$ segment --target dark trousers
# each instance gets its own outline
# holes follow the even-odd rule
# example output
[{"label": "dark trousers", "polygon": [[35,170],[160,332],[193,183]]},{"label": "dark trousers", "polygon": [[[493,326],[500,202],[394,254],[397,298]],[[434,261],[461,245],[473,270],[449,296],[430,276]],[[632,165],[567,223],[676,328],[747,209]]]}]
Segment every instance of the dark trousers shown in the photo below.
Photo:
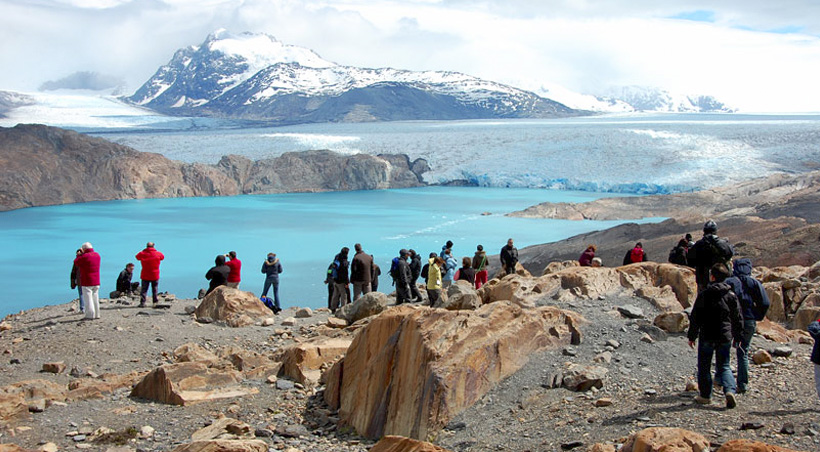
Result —
[{"label": "dark trousers", "polygon": [[713,356],[715,357],[715,370],[716,382],[722,385],[725,393],[736,393],[736,384],[730,368],[731,348],[731,342],[721,343],[706,341],[698,341],[698,383],[700,396],[706,398],[710,398],[712,392],[713,382],[711,374],[711,367]]},{"label": "dark trousers", "polygon": [[397,283],[396,290],[396,300],[397,298],[396,304],[401,304],[405,302],[409,302],[411,298],[411,292],[410,288],[408,284],[403,284]]},{"label": "dark trousers", "polygon": [[150,284],[152,291],[152,296],[153,304],[158,304],[158,280],[150,281],[145,280],[141,280],[140,305],[145,305],[147,293]]},{"label": "dark trousers", "polygon": [[427,295],[428,293],[429,303],[429,307],[433,307],[440,297],[440,289],[426,289]]},{"label": "dark trousers", "polygon": [[422,301],[422,297],[420,292],[418,288],[418,284],[414,281],[410,284],[410,294],[411,300],[415,301],[413,302],[418,302]]}]

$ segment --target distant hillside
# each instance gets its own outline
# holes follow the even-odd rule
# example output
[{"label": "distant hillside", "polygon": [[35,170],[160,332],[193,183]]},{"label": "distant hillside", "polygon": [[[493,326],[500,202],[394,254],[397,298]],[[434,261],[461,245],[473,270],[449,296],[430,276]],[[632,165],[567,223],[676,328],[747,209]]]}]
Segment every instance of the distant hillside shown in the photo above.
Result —
[{"label": "distant hillside", "polygon": [[170,160],[159,154],[142,152],[101,139],[62,129],[40,125],[19,125],[12,128],[0,128],[0,211],[27,207],[102,200],[202,196],[221,196],[247,194],[400,188],[424,185],[420,176],[429,169],[426,162],[420,159],[412,162],[404,155],[359,155],[345,156],[329,151],[313,151],[283,154],[277,158],[253,161],[241,156],[226,156],[214,166],[198,163],[189,164]]},{"label": "distant hillside", "polygon": [[387,68],[373,69],[343,66],[325,60],[309,49],[282,44],[269,35],[247,33],[236,35],[221,31],[211,34],[201,45],[181,49],[126,101],[166,114],[269,120],[279,123],[350,122],[396,120],[431,120],[564,117],[585,114],[559,103],[513,87],[454,72],[417,72]]}]

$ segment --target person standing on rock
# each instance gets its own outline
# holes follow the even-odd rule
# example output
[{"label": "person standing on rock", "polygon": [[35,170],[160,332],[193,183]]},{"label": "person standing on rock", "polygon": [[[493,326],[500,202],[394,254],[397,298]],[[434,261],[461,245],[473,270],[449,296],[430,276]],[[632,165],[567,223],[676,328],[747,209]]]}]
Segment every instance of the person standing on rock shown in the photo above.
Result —
[{"label": "person standing on rock", "polygon": [[584,251],[579,258],[579,266],[591,266],[592,260],[595,256],[595,251],[596,253],[597,247],[591,244]]},{"label": "person standing on rock", "polygon": [[442,259],[446,259],[445,257],[445,253],[448,248],[452,251],[454,244],[451,240],[448,240],[444,246],[443,244],[441,251],[439,255]]},{"label": "person standing on rock", "polygon": [[350,302],[347,296],[350,282],[349,275],[349,262],[348,260],[349,248],[344,246],[335,257],[331,266],[331,272],[330,277],[333,282],[334,291],[331,300],[331,310],[334,314],[337,309]]},{"label": "person standing on rock", "polygon": [[80,277],[80,285],[82,288],[85,305],[85,320],[100,319],[99,297],[100,281],[100,265],[101,259],[99,254],[95,252],[91,243],[87,242],[81,246],[82,254],[75,258],[74,263],[78,269]]},{"label": "person standing on rock", "polygon": [[445,289],[449,288],[452,283],[453,279],[458,268],[458,263],[456,259],[452,256],[452,249],[446,249],[441,257],[444,259],[445,265],[443,271],[444,273],[442,277],[442,288]]},{"label": "person standing on rock", "polygon": [[709,274],[711,267],[717,263],[723,263],[728,267],[734,252],[732,245],[724,238],[717,237],[717,224],[712,220],[708,220],[704,225],[703,230],[704,236],[699,240],[688,250],[687,256],[688,266],[695,268],[698,294],[705,290],[709,283]]},{"label": "person standing on rock", "polygon": [[281,311],[280,299],[278,294],[279,278],[279,274],[282,273],[282,266],[275,253],[268,253],[266,260],[262,263],[261,272],[266,275],[265,281],[264,281],[262,297],[266,297],[269,289],[273,287],[274,303],[274,315]]},{"label": "person standing on rock", "polygon": [[434,255],[429,258],[427,266],[426,290],[428,296],[429,306],[433,307],[438,300],[439,300],[442,286],[442,269],[444,265],[444,260],[440,257]]},{"label": "person standing on rock", "polygon": [[471,285],[475,285],[475,271],[472,267],[472,263],[470,257],[462,257],[462,267],[456,272],[455,279],[456,281],[463,280],[468,281]]},{"label": "person standing on rock", "polygon": [[[85,310],[79,269],[75,261],[72,266],[70,277],[70,285],[71,289],[77,289],[78,293],[79,311],[84,314]],[[75,254],[75,259],[83,253],[82,249],[78,249]]]},{"label": "person standing on rock", "polygon": [[476,290],[480,289],[483,285],[487,283],[488,278],[487,263],[488,265],[486,254],[481,244],[477,245],[477,250],[473,258],[472,263],[473,268],[475,271],[475,286]]},{"label": "person standing on rock", "polygon": [[370,255],[372,263],[373,262],[372,266],[371,279],[371,288],[373,292],[378,291],[378,279],[381,274],[380,268],[376,262],[374,256]]},{"label": "person standing on rock", "polygon": [[135,282],[132,283],[133,272],[135,265],[129,262],[125,267],[120,273],[117,279],[116,284],[116,291],[124,295],[128,295],[136,291],[139,287],[139,283]]},{"label": "person standing on rock", "polygon": [[409,250],[410,261],[409,266],[411,273],[410,291],[411,301],[415,303],[422,301],[422,297],[418,287],[418,283],[417,281],[421,273],[422,264],[420,255],[413,249]]},{"label": "person standing on rock", "polygon": [[226,286],[238,289],[241,281],[241,270],[242,262],[237,258],[237,254],[235,251],[231,251],[225,256],[229,258],[226,264],[230,270]]},{"label": "person standing on rock", "polygon": [[712,358],[715,354],[715,365],[716,383],[723,386],[727,408],[734,408],[736,404],[736,384],[730,367],[731,351],[732,345],[738,346],[742,342],[743,326],[739,301],[731,286],[725,282],[729,275],[729,271],[725,264],[717,263],[710,270],[710,278],[712,282],[697,297],[690,316],[690,326],[688,332],[689,346],[693,349],[696,340],[698,344],[697,370],[699,394],[694,400],[699,404],[710,404],[713,382],[711,374]]},{"label": "person standing on rock", "polygon": [[632,249],[628,250],[623,260],[623,265],[628,265],[634,263],[638,263],[647,261],[648,259],[646,252],[643,250],[641,242],[637,242],[635,246]]},{"label": "person standing on rock", "polygon": [[814,372],[816,391],[819,399],[820,397],[820,319],[811,322],[808,326],[807,329],[814,341],[813,349],[811,355],[811,360],[814,365]]},{"label": "person standing on rock", "polygon": [[141,280],[140,301],[139,307],[144,307],[146,303],[146,298],[149,285],[151,286],[152,294],[152,301],[155,308],[158,303],[158,284],[160,276],[160,264],[164,257],[163,253],[156,250],[154,242],[148,242],[145,249],[140,252],[136,255],[136,259],[140,262],[142,267],[140,276]]},{"label": "person standing on rock", "polygon": [[395,275],[396,295],[396,305],[411,301],[411,291],[410,287],[412,275],[408,262],[409,252],[407,249],[401,249],[396,263]]},{"label": "person standing on rock", "polygon": [[350,280],[353,286],[353,301],[357,300],[361,295],[369,293],[371,289],[373,267],[373,258],[362,250],[362,245],[357,242],[354,246],[355,254],[350,266]]},{"label": "person standing on rock", "polygon": [[207,289],[206,295],[210,293],[219,286],[226,285],[228,277],[230,273],[230,269],[226,264],[226,256],[221,254],[215,257],[215,266],[209,269],[204,277],[210,281],[208,291]]},{"label": "person standing on rock", "polygon": [[688,257],[687,259],[689,245],[685,238],[679,240],[678,244],[670,251],[668,258],[668,262],[674,264],[685,266],[688,266]]},{"label": "person standing on rock", "polygon": [[500,260],[503,268],[504,268],[506,275],[514,274],[516,265],[518,262],[518,250],[514,245],[513,239],[509,237],[507,244],[501,249],[500,254]]},{"label": "person standing on rock", "polygon": [[747,258],[734,260],[733,276],[726,280],[739,300],[743,319],[743,335],[737,350],[737,379],[738,393],[742,394],[747,391],[749,380],[749,360],[748,356],[753,335],[755,334],[757,321],[763,320],[770,304],[767,293],[761,282],[751,276],[752,266],[751,260]]}]

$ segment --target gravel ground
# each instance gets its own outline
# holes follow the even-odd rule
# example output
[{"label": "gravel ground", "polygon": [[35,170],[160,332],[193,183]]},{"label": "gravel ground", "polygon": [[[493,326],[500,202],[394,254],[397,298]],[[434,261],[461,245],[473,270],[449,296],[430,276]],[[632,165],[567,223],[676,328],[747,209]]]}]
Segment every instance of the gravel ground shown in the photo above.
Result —
[{"label": "gravel ground", "polygon": [[[716,445],[735,438],[748,438],[805,451],[820,450],[820,403],[815,395],[809,345],[788,344],[795,351],[789,358],[776,358],[771,367],[752,366],[750,392],[739,397],[737,409],[725,410],[722,397],[714,396],[715,404],[704,407],[693,404],[694,393],[685,391],[687,381],[694,381],[696,355],[682,335],[671,335],[665,340],[645,342],[646,320],[626,319],[613,308],[630,304],[641,308],[650,320],[657,312],[648,302],[634,298],[609,298],[602,300],[583,300],[559,306],[580,312],[589,322],[581,327],[585,337],[580,345],[533,355],[527,365],[457,417],[438,436],[434,442],[455,451],[551,451],[574,445],[616,441],[648,426],[677,426],[704,434]],[[0,386],[24,380],[40,378],[67,385],[71,367],[100,374],[149,370],[170,360],[170,352],[183,343],[194,342],[212,349],[229,344],[268,355],[288,344],[314,336],[317,325],[324,324],[329,314],[321,310],[293,327],[281,327],[282,319],[294,315],[293,307],[276,316],[275,326],[231,329],[212,324],[200,325],[183,310],[195,300],[176,300],[169,309],[155,310],[103,301],[101,320],[83,322],[70,304],[35,309],[7,319],[15,328],[0,334]],[[80,447],[104,451],[112,445],[75,440],[76,433],[88,435],[101,426],[119,431],[148,425],[156,430],[153,436],[130,443],[135,450],[167,450],[190,440],[190,434],[224,414],[252,425],[273,450],[364,451],[373,444],[347,431],[338,431],[332,422],[335,414],[324,407],[314,390],[306,389],[281,390],[262,381],[246,381],[260,390],[255,396],[178,407],[131,399],[126,388],[106,398],[55,405],[22,421],[0,427],[0,443],[15,443],[32,449],[45,442],[55,442],[60,449]],[[602,389],[581,393],[543,387],[550,375],[565,368],[570,363],[598,365],[609,369]],[[43,362],[64,361],[68,369],[62,374],[41,373]],[[756,335],[752,348],[771,349],[778,345]],[[610,362],[594,362],[595,356],[607,351],[612,354]],[[610,406],[596,407],[595,401],[604,398],[612,399]],[[740,430],[743,423],[756,423],[763,428]],[[794,434],[779,433],[790,422],[794,428]]]}]

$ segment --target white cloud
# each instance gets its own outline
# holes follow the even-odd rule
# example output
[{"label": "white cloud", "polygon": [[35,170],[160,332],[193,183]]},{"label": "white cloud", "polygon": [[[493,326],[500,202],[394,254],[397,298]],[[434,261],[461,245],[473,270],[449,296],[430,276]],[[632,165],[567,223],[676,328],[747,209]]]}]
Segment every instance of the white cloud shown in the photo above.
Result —
[{"label": "white cloud", "polygon": [[522,0],[472,2],[465,0],[368,1],[323,0],[133,0],[0,0],[0,89],[32,90],[44,81],[79,71],[93,71],[125,78],[133,91],[180,47],[200,43],[214,29],[267,32],[285,43],[310,47],[326,59],[340,64],[425,70],[452,70],[501,81],[533,80],[557,83],[581,92],[601,91],[612,85],[650,85],[693,94],[711,94],[730,105],[746,111],[820,111],[820,91],[813,87],[820,75],[820,2],[809,0],[727,0],[722,2],[633,0],[610,1],[572,0],[541,2]]}]

